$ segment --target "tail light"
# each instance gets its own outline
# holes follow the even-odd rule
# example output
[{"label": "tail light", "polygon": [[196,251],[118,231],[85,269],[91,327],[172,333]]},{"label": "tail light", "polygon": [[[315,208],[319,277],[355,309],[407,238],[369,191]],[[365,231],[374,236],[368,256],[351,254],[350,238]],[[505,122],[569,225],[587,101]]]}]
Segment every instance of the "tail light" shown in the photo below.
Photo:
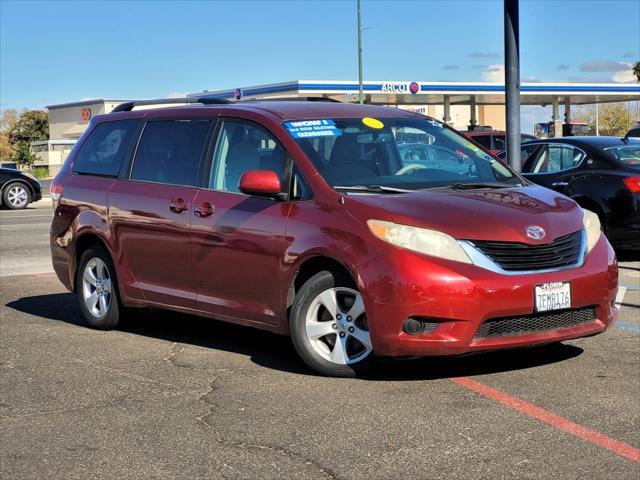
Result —
[{"label": "tail light", "polygon": [[55,210],[62,195],[63,190],[62,185],[56,182],[57,179],[54,179],[50,187],[50,196],[52,200],[52,205],[54,209]]},{"label": "tail light", "polygon": [[640,193],[640,176],[637,176],[633,177],[628,177],[624,179],[624,182],[627,188],[633,193]]}]

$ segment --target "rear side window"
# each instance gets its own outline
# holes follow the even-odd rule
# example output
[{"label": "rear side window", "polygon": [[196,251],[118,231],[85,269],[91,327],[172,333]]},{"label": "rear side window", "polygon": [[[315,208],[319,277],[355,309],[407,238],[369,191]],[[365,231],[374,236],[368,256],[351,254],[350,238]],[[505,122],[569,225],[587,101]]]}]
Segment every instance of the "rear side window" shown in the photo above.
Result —
[{"label": "rear side window", "polygon": [[170,121],[156,121],[148,122],[144,129],[136,154],[130,179],[149,182],[187,186],[196,186],[199,167],[211,121],[205,120],[172,120]]},{"label": "rear side window", "polygon": [[551,173],[570,169],[578,166],[582,161],[585,155],[582,151],[574,147],[567,145],[546,145],[529,168],[533,168],[530,173]]},{"label": "rear side window", "polygon": [[108,176],[117,176],[138,125],[138,120],[123,120],[103,123],[97,126],[83,144],[75,158],[73,169],[74,173]]}]

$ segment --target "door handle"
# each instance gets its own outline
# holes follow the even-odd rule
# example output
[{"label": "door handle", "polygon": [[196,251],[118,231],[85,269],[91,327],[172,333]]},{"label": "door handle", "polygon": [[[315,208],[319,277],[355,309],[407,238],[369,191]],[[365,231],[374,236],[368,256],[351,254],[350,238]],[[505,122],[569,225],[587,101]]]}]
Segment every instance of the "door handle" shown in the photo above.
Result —
[{"label": "door handle", "polygon": [[561,182],[556,182],[552,183],[552,187],[564,187],[568,186],[568,182],[560,181]]},{"label": "door handle", "polygon": [[175,213],[181,213],[189,209],[189,203],[184,200],[185,199],[180,198],[176,198],[171,201],[169,206],[170,210],[174,212]]},{"label": "door handle", "polygon": [[194,214],[200,217],[205,217],[210,216],[214,213],[215,209],[213,205],[211,203],[207,202],[203,202],[202,204],[194,206]]}]

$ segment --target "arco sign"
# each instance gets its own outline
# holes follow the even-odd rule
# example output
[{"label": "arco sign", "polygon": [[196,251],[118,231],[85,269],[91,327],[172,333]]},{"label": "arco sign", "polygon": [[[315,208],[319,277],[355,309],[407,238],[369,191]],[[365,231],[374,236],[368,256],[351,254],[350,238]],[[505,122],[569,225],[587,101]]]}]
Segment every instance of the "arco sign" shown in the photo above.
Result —
[{"label": "arco sign", "polygon": [[382,84],[381,91],[382,93],[405,94],[407,93],[416,94],[420,91],[420,86],[418,82],[413,81],[411,82],[386,82]]}]

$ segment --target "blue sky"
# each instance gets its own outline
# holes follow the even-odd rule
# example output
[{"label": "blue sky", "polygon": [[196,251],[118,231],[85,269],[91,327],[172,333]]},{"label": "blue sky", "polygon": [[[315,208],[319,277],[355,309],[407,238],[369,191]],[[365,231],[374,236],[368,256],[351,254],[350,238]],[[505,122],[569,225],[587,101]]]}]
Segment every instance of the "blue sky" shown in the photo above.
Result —
[{"label": "blue sky", "polygon": [[[2,108],[40,108],[48,104],[91,98],[137,98],[162,97],[170,94],[300,79],[356,80],[357,76],[355,0],[314,1],[87,1],[73,2],[52,0],[45,2],[0,0],[0,103]],[[499,78],[503,55],[502,1],[422,1],[362,0],[365,80],[481,81]],[[628,79],[627,64],[640,60],[640,0],[611,1],[583,0],[521,0],[521,75],[523,80],[554,81],[607,81]]]}]

